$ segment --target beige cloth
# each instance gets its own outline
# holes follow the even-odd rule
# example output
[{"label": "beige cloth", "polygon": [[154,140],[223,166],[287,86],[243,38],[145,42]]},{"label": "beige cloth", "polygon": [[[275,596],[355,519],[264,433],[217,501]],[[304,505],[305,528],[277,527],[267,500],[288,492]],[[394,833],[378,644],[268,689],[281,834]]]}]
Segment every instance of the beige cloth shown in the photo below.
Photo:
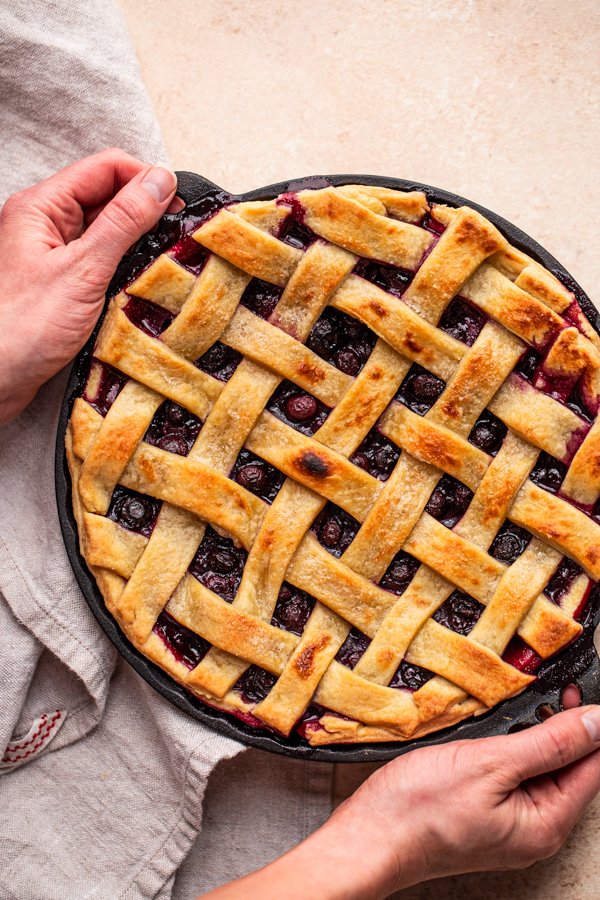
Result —
[{"label": "beige cloth", "polygon": [[[0,786],[0,894],[3,900],[67,900],[71,898],[190,898],[272,859],[318,826],[330,811],[331,766],[289,761],[253,750],[239,755],[242,746],[211,731],[172,707],[119,658],[91,615],[71,572],[60,534],[54,491],[53,456],[57,417],[66,380],[65,371],[48,383],[18,420],[0,430],[0,684],[0,751],[4,748]],[[119,12],[111,1],[65,4],[16,0],[0,9],[0,100],[4,133],[0,151],[0,201],[76,158],[115,144],[152,163],[165,157],[158,125],[139,77],[138,67]],[[210,771],[220,763],[208,791],[202,834],[202,801]]]}]

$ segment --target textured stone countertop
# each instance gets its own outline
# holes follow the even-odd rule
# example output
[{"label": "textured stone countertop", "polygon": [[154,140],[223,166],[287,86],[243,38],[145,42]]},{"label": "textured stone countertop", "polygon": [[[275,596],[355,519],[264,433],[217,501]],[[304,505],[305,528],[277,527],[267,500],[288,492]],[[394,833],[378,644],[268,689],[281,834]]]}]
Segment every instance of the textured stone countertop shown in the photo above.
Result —
[{"label": "textured stone countertop", "polygon": [[[347,172],[391,175],[436,185],[477,201],[522,227],[559,259],[599,305],[600,261],[593,210],[600,208],[600,178],[594,175],[600,141],[600,7],[595,0],[551,0],[530,4],[481,0],[337,0],[169,0],[120,0],[137,49],[145,82],[153,99],[174,167],[198,172],[234,192],[297,176]],[[600,840],[599,798],[556,858],[520,872],[464,876],[426,884],[402,893],[402,900],[477,900],[491,895],[497,900],[596,900],[600,895],[600,861],[594,850]],[[371,769],[365,766],[344,766],[337,769],[336,797],[344,797]]]}]

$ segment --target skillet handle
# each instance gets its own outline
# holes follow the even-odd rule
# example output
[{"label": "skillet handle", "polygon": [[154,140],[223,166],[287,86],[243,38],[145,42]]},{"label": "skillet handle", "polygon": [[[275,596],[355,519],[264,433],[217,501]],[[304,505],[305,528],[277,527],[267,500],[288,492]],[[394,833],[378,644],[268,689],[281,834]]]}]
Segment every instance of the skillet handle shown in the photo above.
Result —
[{"label": "skillet handle", "polygon": [[202,176],[186,171],[177,171],[176,174],[178,182],[176,196],[180,197],[188,206],[194,204],[210,195],[216,195],[225,193],[223,189]]}]

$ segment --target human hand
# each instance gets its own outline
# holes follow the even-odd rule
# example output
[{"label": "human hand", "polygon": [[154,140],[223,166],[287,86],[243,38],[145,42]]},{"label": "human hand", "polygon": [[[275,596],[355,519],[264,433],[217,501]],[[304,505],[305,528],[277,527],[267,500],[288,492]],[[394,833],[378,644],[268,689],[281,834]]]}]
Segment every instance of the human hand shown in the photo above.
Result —
[{"label": "human hand", "polygon": [[233,900],[256,894],[266,900],[284,897],[297,900],[309,893],[324,900],[378,900],[395,891],[426,880],[464,872],[521,868],[555,854],[600,787],[600,728],[600,706],[569,709],[528,730],[506,736],[454,742],[409,753],[378,769],[355,793],[339,807],[325,825],[292,851],[262,870],[209,894],[217,900]]},{"label": "human hand", "polygon": [[110,149],[79,161],[40,183],[10,197],[0,212],[0,257],[3,262],[3,277],[0,303],[0,425],[8,422],[25,408],[45,381],[61,369],[82,347],[92,330],[102,309],[106,290],[120,259],[132,244],[155,224],[164,211],[181,208],[182,203],[174,195],[177,181],[173,172],[161,167],[151,167],[119,150]]},{"label": "human hand", "polygon": [[428,879],[466,872],[522,868],[555,854],[600,788],[600,706],[564,711],[533,728],[510,735],[471,741],[455,742],[410,753],[377,770],[339,810],[340,824],[345,820],[345,830],[359,829],[368,839],[367,845],[388,846],[380,869],[382,890],[356,896],[387,896],[387,892]]}]

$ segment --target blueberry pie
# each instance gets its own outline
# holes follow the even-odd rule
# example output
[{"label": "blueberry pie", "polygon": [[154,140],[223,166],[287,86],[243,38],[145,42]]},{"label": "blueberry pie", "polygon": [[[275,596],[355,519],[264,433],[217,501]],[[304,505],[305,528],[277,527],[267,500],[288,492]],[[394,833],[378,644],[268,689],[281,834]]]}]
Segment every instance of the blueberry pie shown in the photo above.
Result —
[{"label": "blueberry pie", "polygon": [[112,614],[132,644],[200,699],[262,729],[295,735],[311,744],[410,740],[490,709],[528,687],[541,663],[577,638],[592,585],[600,578],[600,341],[569,290],[540,265],[515,248],[478,211],[430,204],[425,194],[360,185],[300,190],[268,201],[230,202],[202,219],[184,219],[181,237],[111,299],[66,434],[81,552]]}]

